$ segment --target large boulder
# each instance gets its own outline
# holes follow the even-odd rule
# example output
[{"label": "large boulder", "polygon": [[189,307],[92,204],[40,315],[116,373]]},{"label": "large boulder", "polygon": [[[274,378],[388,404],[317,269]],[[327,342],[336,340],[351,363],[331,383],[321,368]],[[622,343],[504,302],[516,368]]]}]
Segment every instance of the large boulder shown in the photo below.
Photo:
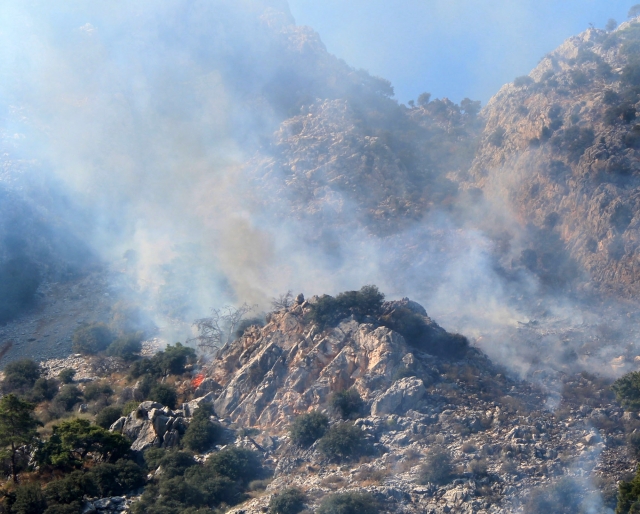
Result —
[{"label": "large boulder", "polygon": [[393,383],[391,387],[374,400],[371,411],[372,416],[396,413],[400,414],[412,409],[416,409],[421,400],[424,398],[427,392],[422,380],[415,377],[405,377]]}]

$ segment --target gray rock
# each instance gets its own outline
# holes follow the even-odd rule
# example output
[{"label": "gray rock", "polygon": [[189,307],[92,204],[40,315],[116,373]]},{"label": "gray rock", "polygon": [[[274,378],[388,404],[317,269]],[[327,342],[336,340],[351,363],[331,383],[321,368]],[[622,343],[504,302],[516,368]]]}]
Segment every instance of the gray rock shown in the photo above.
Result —
[{"label": "gray rock", "polygon": [[152,421],[145,421],[141,428],[138,436],[132,444],[131,449],[135,451],[143,451],[148,448],[155,446],[160,446],[160,439],[157,435],[154,429]]},{"label": "gray rock", "polygon": [[397,413],[403,413],[410,409],[415,409],[420,401],[423,399],[427,392],[422,381],[415,377],[405,377],[395,382],[390,388],[375,399],[372,406],[371,411],[371,415],[379,415]]},{"label": "gray rock", "polygon": [[109,498],[104,498],[93,501],[93,504],[96,510],[104,510],[108,509],[111,505],[111,499]]}]

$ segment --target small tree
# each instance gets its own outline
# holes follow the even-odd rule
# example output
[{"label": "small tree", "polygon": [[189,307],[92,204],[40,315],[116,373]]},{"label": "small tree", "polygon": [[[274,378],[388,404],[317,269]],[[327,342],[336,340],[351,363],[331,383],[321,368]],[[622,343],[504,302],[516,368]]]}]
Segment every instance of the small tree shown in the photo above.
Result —
[{"label": "small tree", "polygon": [[610,18],[607,22],[605,26],[605,30],[609,32],[611,32],[615,30],[617,28],[618,24],[616,20],[612,18]]},{"label": "small tree", "polygon": [[222,434],[222,427],[216,423],[210,422],[210,417],[213,413],[213,407],[209,404],[202,404],[195,412],[192,420],[188,427],[182,440],[183,444],[188,448],[193,451],[202,453],[211,448],[220,438]]},{"label": "small tree", "polygon": [[628,14],[628,18],[634,18],[638,16],[640,16],[640,4],[635,4],[629,9]]},{"label": "small tree", "polygon": [[318,448],[321,453],[330,460],[341,461],[356,459],[370,452],[370,447],[364,433],[360,428],[347,423],[339,423],[332,426],[318,442]]},{"label": "small tree", "polygon": [[276,298],[272,298],[271,301],[272,308],[277,311],[290,308],[293,304],[293,295],[291,290],[288,290],[285,294],[281,294]]},{"label": "small tree", "polygon": [[4,379],[1,385],[2,391],[5,393],[16,392],[23,393],[30,389],[40,377],[41,373],[39,365],[33,360],[27,358],[8,363],[4,370]]},{"label": "small tree", "polygon": [[237,327],[246,314],[254,310],[255,306],[250,306],[245,303],[241,307],[226,306],[219,309],[212,309],[212,316],[196,320],[194,324],[200,334],[193,339],[202,350],[207,351],[212,351],[219,350],[231,343]]},{"label": "small tree", "polygon": [[18,463],[18,453],[27,449],[37,441],[38,436],[36,428],[41,424],[34,416],[34,405],[21,399],[13,394],[9,394],[0,399],[0,446],[3,448],[2,453],[4,457],[9,459],[13,481],[17,483]]},{"label": "small tree", "polygon": [[290,428],[290,434],[292,442],[297,445],[303,447],[310,447],[315,441],[323,436],[327,430],[329,421],[327,416],[314,410],[313,412],[301,415],[296,418]]},{"label": "small tree", "polygon": [[164,384],[160,383],[152,387],[149,396],[150,399],[172,409],[176,408],[177,396],[176,388],[168,384]]},{"label": "small tree", "polygon": [[76,372],[77,371],[71,368],[65,368],[59,373],[58,378],[63,384],[70,384],[73,382]]}]

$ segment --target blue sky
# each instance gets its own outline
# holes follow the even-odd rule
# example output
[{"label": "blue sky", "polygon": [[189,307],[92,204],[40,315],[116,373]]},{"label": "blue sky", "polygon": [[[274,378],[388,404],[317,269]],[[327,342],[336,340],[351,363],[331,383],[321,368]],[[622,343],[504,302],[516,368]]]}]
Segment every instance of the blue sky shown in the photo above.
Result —
[{"label": "blue sky", "polygon": [[455,101],[468,97],[481,100],[483,104],[505,83],[530,71],[543,55],[557,47],[565,39],[586,29],[590,23],[602,29],[610,17],[621,23],[627,19],[627,13],[635,0],[394,0],[288,0],[297,24],[309,25],[319,32],[328,50],[355,67],[367,69],[370,73],[390,79],[395,88],[397,98],[402,102],[414,99],[422,92],[429,91],[436,97],[446,96]]}]

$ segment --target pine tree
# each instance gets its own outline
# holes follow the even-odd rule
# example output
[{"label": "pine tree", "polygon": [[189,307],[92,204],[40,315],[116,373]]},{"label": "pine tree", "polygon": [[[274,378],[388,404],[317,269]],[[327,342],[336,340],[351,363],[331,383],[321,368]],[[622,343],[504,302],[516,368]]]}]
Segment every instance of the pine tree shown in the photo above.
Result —
[{"label": "pine tree", "polygon": [[9,459],[13,481],[17,483],[17,475],[18,471],[17,458],[19,452],[26,446],[30,446],[34,444],[38,438],[37,427],[41,424],[33,415],[35,407],[34,405],[21,399],[14,394],[9,394],[0,399],[0,446],[5,457]]}]

